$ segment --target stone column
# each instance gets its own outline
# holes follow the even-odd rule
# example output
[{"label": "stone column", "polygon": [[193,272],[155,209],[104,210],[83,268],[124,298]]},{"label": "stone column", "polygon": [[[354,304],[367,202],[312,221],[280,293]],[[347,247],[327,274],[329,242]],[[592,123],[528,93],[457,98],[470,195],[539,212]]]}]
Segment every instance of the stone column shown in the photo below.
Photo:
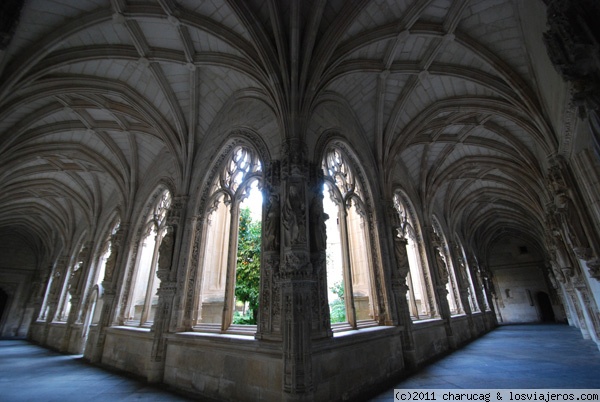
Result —
[{"label": "stone column", "polygon": [[600,242],[593,227],[588,226],[590,221],[585,205],[575,185],[575,180],[565,159],[560,156],[555,156],[550,161],[550,167],[547,175],[549,195],[553,201],[547,207],[547,213],[550,229],[562,237],[566,246],[574,254],[577,259],[585,261],[592,277],[600,281],[600,250],[598,246]]},{"label": "stone column", "polygon": [[469,284],[467,276],[465,262],[459,244],[450,241],[449,246],[449,254],[453,264],[456,277],[456,285],[461,306],[458,306],[458,312],[463,312],[470,316],[472,312],[469,299]]},{"label": "stone column", "polygon": [[473,311],[471,307],[471,292],[470,283],[467,271],[468,268],[462,253],[462,249],[458,243],[452,242],[451,241],[450,246],[452,257],[455,265],[456,278],[460,299],[462,306],[462,310],[467,316],[468,323],[470,332],[473,337],[477,336],[477,331],[472,317]]},{"label": "stone column", "polygon": [[263,196],[263,222],[262,235],[260,293],[259,309],[256,338],[264,340],[282,340],[281,284],[280,279],[281,236],[281,163],[275,160],[265,169],[264,183],[262,188]]},{"label": "stone column", "polygon": [[[320,316],[325,313],[321,307],[322,298],[319,293],[326,290],[323,285],[324,273],[322,260],[324,247],[323,229],[325,216],[322,211],[322,199],[315,194],[319,179],[313,177],[312,184],[306,157],[306,145],[299,140],[288,140],[284,146],[284,157],[282,161],[281,182],[281,261],[278,281],[281,289],[283,351],[284,366],[283,387],[286,400],[312,400],[313,387],[312,368],[312,339],[330,335],[328,323]],[[318,268],[313,266],[312,261],[318,262]],[[309,231],[309,227],[317,232]]]},{"label": "stone column", "polygon": [[312,290],[312,310],[313,314],[312,327],[312,338],[323,338],[332,336],[329,307],[327,296],[326,242],[327,244],[326,222],[330,217],[324,212],[323,203],[324,197],[323,193],[324,177],[322,169],[317,165],[312,165],[310,169],[311,175],[310,181],[309,202],[309,225],[311,262],[313,269],[315,284]]},{"label": "stone column", "polygon": [[486,310],[486,302],[485,297],[482,290],[483,284],[481,273],[477,260],[474,256],[469,256],[469,267],[472,273],[475,272],[475,275],[473,279],[474,283],[475,292],[475,296],[480,310],[483,314]]},{"label": "stone column", "polygon": [[104,279],[102,283],[104,290],[104,294],[102,308],[98,325],[98,336],[91,355],[91,363],[100,363],[102,358],[103,351],[106,338],[106,331],[113,323],[114,315],[116,310],[118,273],[126,264],[127,259],[124,242],[128,235],[129,229],[129,224],[122,222],[116,232],[111,239],[111,250],[106,262]]},{"label": "stone column", "polygon": [[52,281],[46,302],[47,310],[45,321],[46,322],[43,334],[42,344],[46,344],[51,322],[54,320],[54,317],[57,312],[58,306],[60,300],[61,290],[66,279],[65,276],[67,269],[69,260],[69,256],[62,256],[57,259]]},{"label": "stone column", "polygon": [[68,352],[70,344],[70,341],[75,323],[80,322],[81,308],[81,300],[83,295],[85,278],[86,275],[89,271],[91,259],[92,242],[86,242],[79,253],[75,262],[70,278],[65,279],[69,281],[68,290],[71,297],[70,299],[71,307],[67,318],[66,329],[62,342],[60,350],[63,352]]},{"label": "stone column", "polygon": [[586,321],[589,334],[600,349],[600,315],[592,294],[590,294],[589,288],[581,274],[574,276],[572,282],[574,288],[579,296],[579,298],[583,315],[583,320]]},{"label": "stone column", "polygon": [[[413,334],[413,326],[407,298],[407,293],[409,288],[406,282],[407,275],[410,271],[410,267],[407,250],[406,227],[407,223],[406,219],[392,228],[392,237],[394,241],[394,253],[396,266],[392,267],[391,278],[391,286],[395,302],[396,318],[398,325],[402,326],[402,347],[405,367],[410,370],[416,368],[417,363],[417,359]],[[393,209],[392,216],[397,216],[397,212]],[[392,222],[397,221],[395,218]]]},{"label": "stone column", "polygon": [[182,221],[188,198],[181,196],[173,198],[169,211],[167,212],[165,233],[159,246],[157,277],[161,280],[157,293],[159,297],[152,330],[154,337],[147,378],[149,382],[160,382],[163,378],[166,350],[166,336],[170,331],[171,318],[174,314],[174,304],[177,287],[177,268],[179,260],[178,255],[181,248]]},{"label": "stone column", "polygon": [[579,328],[584,339],[590,339],[591,337],[581,304],[574,284],[576,281],[575,275],[573,269],[569,268],[562,268],[562,279],[566,296],[570,300],[570,305],[573,309],[571,315],[574,322],[572,324]]},{"label": "stone column", "polygon": [[435,231],[433,227],[429,228],[429,245],[432,258],[429,260],[432,261],[432,275],[434,279],[434,287],[438,301],[440,315],[444,322],[445,329],[450,348],[456,348],[456,342],[453,335],[453,331],[451,325],[451,312],[447,297],[448,293],[446,286],[449,280],[449,274],[448,269],[443,257],[443,245],[441,240]]},{"label": "stone column", "polygon": [[[44,269],[40,268],[36,273],[33,280],[31,289],[32,289],[27,310],[32,311],[29,329],[33,323],[40,319],[44,319],[42,310],[41,312],[45,295],[49,282],[50,276],[52,272],[52,267],[51,265]],[[28,338],[30,337],[28,333]]]}]

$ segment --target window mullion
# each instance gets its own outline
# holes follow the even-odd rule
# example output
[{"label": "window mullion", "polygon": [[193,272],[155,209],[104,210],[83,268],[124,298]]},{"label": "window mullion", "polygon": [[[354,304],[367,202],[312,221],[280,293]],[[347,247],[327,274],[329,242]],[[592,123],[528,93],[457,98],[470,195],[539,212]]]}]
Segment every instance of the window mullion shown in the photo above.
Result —
[{"label": "window mullion", "polygon": [[349,239],[347,223],[347,211],[342,202],[340,205],[340,233],[342,240],[342,248],[344,287],[344,291],[346,307],[347,321],[354,328],[356,328],[356,315],[353,297],[352,278],[351,260],[349,246]]},{"label": "window mullion", "polygon": [[145,297],[142,311],[140,319],[140,325],[145,324],[148,318],[149,311],[151,308],[151,303],[153,283],[156,275],[156,266],[158,258],[158,252],[160,245],[160,236],[157,232],[155,239],[151,265],[149,271],[148,275],[149,275]]},{"label": "window mullion", "polygon": [[419,313],[418,306],[416,301],[416,297],[414,291],[414,284],[412,278],[412,274],[409,269],[406,280],[409,285],[409,298],[411,309],[413,313],[413,316],[419,319]]},{"label": "window mullion", "polygon": [[229,237],[227,259],[227,269],[225,291],[225,298],[223,307],[222,330],[225,331],[229,328],[232,323],[233,317],[233,312],[235,301],[234,295],[235,289],[235,280],[237,260],[237,254],[239,230],[239,208],[240,204],[238,200],[234,200],[231,205]]}]

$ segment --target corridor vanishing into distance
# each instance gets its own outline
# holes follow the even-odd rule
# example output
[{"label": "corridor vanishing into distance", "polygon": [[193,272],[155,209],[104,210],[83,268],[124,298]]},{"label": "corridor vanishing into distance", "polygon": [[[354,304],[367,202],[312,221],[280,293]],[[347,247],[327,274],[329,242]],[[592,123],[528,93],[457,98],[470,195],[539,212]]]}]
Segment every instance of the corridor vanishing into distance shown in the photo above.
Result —
[{"label": "corridor vanishing into distance", "polygon": [[[600,90],[600,0],[0,0],[0,339],[24,339],[5,344],[0,401],[167,399],[166,389],[199,400],[247,402],[317,402],[369,400],[404,378],[411,384],[443,386],[588,386],[600,345]],[[495,327],[538,323],[568,323],[579,330],[565,327]],[[564,350],[556,343],[572,338],[583,350]],[[447,360],[440,360],[466,344],[468,348]]]},{"label": "corridor vanishing into distance", "polygon": [[[600,388],[600,352],[592,341],[582,339],[578,329],[564,325],[514,325],[500,327],[448,356],[426,367],[382,393],[373,397],[372,401],[393,401],[393,388],[491,388],[495,389],[540,388],[566,389],[571,388]],[[23,340],[1,340],[0,345],[0,401],[113,401],[132,400],[155,401],[184,401],[185,397],[131,378],[87,364],[79,355],[63,355],[40,347]]]}]

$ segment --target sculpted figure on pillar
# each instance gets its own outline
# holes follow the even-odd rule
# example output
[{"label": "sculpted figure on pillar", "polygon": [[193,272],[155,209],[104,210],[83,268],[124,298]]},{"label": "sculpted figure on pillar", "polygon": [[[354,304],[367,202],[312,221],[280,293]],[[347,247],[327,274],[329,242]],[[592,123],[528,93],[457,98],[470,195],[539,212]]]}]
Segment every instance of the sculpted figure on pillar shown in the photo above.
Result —
[{"label": "sculpted figure on pillar", "polygon": [[76,265],[73,271],[69,280],[69,286],[68,290],[70,295],[74,296],[78,294],[78,284],[81,277],[82,270],[83,270],[82,266],[78,264],[79,265]]},{"label": "sculpted figure on pillar", "polygon": [[62,274],[61,270],[57,268],[54,273],[52,277],[53,279],[52,278],[51,288],[49,293],[50,297],[58,295],[58,290],[60,287],[60,281]]},{"label": "sculpted figure on pillar", "polygon": [[289,183],[287,190],[288,192],[283,210],[283,221],[284,231],[283,235],[284,241],[284,246],[288,247],[293,245],[306,243],[306,207],[304,198],[304,188],[302,187],[302,183]]},{"label": "sculpted figure on pillar", "polygon": [[440,244],[435,246],[435,250],[436,266],[438,270],[439,276],[442,284],[447,284],[449,280],[449,276],[447,267],[443,255],[443,250]]},{"label": "sculpted figure on pillar", "polygon": [[406,229],[405,225],[401,225],[395,228],[394,243],[394,248],[396,260],[398,268],[399,278],[402,283],[405,283],[406,278],[410,269],[406,247],[407,243],[406,237]]},{"label": "sculpted figure on pillar", "polygon": [[551,229],[555,232],[561,230],[563,234],[565,242],[572,248],[577,257],[586,260],[590,259],[592,251],[586,234],[584,228],[585,223],[581,218],[580,212],[576,204],[570,194],[566,179],[565,178],[568,174],[566,164],[562,157],[555,157],[551,162],[551,166],[548,173],[548,186],[554,204],[549,207],[550,213],[548,223]]},{"label": "sculpted figure on pillar", "polygon": [[268,198],[266,209],[264,230],[265,238],[264,247],[265,251],[273,251],[278,250],[279,246],[280,226],[280,206],[279,195],[271,193]]},{"label": "sculpted figure on pillar", "polygon": [[173,255],[174,241],[174,232],[172,226],[167,226],[165,229],[166,232],[163,238],[159,247],[158,267],[157,274],[161,281],[167,280],[171,267]]},{"label": "sculpted figure on pillar", "polygon": [[310,217],[311,239],[312,250],[317,252],[326,250],[326,243],[327,239],[326,228],[326,222],[329,218],[328,214],[324,213],[323,208],[323,194],[315,192],[310,207]]},{"label": "sculpted figure on pillar", "polygon": [[105,276],[104,281],[111,282],[114,274],[121,244],[122,236],[122,228],[120,228],[111,236],[110,247],[110,254],[106,261],[105,272]]},{"label": "sculpted figure on pillar", "polygon": [[280,244],[281,207],[280,192],[280,172],[281,166],[279,161],[272,161],[271,165],[266,169],[265,176],[265,182],[263,188],[263,197],[266,201],[265,204],[263,229],[264,239],[264,252],[278,251]]},{"label": "sculpted figure on pillar", "polygon": [[73,271],[69,280],[69,292],[71,296],[79,295],[79,283],[81,276],[82,272],[85,268],[90,258],[91,248],[89,243],[83,244],[83,246],[78,255]]}]

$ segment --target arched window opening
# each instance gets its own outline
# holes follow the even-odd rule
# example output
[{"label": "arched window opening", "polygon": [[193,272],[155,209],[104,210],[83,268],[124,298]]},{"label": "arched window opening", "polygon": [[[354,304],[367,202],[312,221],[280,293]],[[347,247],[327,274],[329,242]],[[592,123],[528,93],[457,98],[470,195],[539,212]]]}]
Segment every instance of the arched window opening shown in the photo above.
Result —
[{"label": "arched window opening", "polygon": [[471,266],[475,273],[477,279],[477,283],[481,292],[483,304],[482,308],[483,306],[484,311],[492,311],[488,303],[488,297],[486,289],[484,276],[482,272],[481,268],[476,257],[472,255],[472,258],[470,262]]},{"label": "arched window opening", "polygon": [[[344,292],[345,286],[344,281],[342,251],[340,228],[339,206],[329,196],[325,196],[323,202],[324,212],[330,217],[326,222],[326,232],[327,236],[326,251],[327,282],[329,306],[330,306],[330,318],[331,324],[335,324],[347,322],[346,305],[344,298]],[[330,195],[333,191],[329,184],[325,184],[325,193]]]},{"label": "arched window opening", "polygon": [[436,315],[435,308],[432,308],[431,303],[432,288],[429,276],[424,269],[424,265],[421,258],[421,251],[422,241],[419,234],[417,220],[410,211],[407,203],[399,193],[396,193],[394,197],[394,206],[403,225],[407,242],[406,247],[410,270],[407,275],[406,282],[408,289],[407,296],[410,315],[413,320],[417,320],[431,318]]},{"label": "arched window opening", "polygon": [[327,239],[327,282],[331,321],[335,329],[335,324],[345,322],[355,329],[360,321],[373,321],[375,314],[373,301],[372,276],[372,259],[368,229],[368,219],[366,215],[363,188],[347,158],[339,148],[332,147],[326,153],[322,163],[325,181],[324,190],[324,211],[331,217],[326,221]]},{"label": "arched window opening", "polygon": [[144,225],[142,237],[139,245],[135,271],[132,283],[133,287],[127,312],[127,325],[149,325],[153,322],[158,302],[157,290],[160,284],[160,280],[157,275],[159,250],[161,242],[166,232],[166,216],[171,203],[171,195],[169,191],[164,191],[155,204]]},{"label": "arched window opening", "polygon": [[258,181],[253,181],[250,186],[248,193],[248,197],[244,199],[240,205],[236,264],[235,293],[235,305],[232,322],[234,324],[246,324],[255,325],[257,320],[260,284],[260,261],[262,225],[262,194],[258,187]]},{"label": "arched window opening", "polygon": [[260,186],[262,182],[262,164],[257,153],[249,147],[241,145],[234,148],[228,157],[222,169],[214,180],[211,189],[210,207],[206,213],[201,287],[197,321],[197,329],[226,331],[233,325],[255,325],[257,321],[260,280],[260,255],[262,232],[262,207],[263,201]]},{"label": "arched window opening", "polygon": [[71,294],[70,290],[71,286],[76,286],[72,277],[74,272],[81,272],[82,266],[82,262],[77,260],[77,258],[83,249],[84,246],[82,246],[76,256],[69,264],[65,274],[62,289],[59,299],[58,308],[54,320],[56,321],[63,322],[67,321],[71,307]]},{"label": "arched window opening", "polygon": [[447,293],[447,299],[451,315],[455,315],[463,313],[462,302],[461,304],[459,293],[459,288],[457,284],[456,275],[450,256],[450,252],[448,242],[441,229],[441,226],[435,217],[433,219],[434,243],[435,250],[436,266],[439,271],[440,278],[446,287]]},{"label": "arched window opening", "polygon": [[89,277],[85,300],[82,311],[83,315],[82,344],[84,353],[87,346],[87,340],[90,326],[98,323],[102,305],[103,288],[102,284],[105,275],[107,262],[111,254],[112,240],[121,225],[118,219],[112,226],[112,228],[102,244],[98,254],[97,262]]},{"label": "arched window opening", "polygon": [[472,313],[480,311],[480,307],[477,301],[474,282],[472,276],[470,264],[468,262],[464,248],[457,235],[456,237],[456,241],[459,267],[458,267],[460,274],[463,278],[463,282],[467,285],[467,293],[470,309]]},{"label": "arched window opening", "polygon": [[95,271],[91,281],[91,286],[97,285],[101,285],[104,280],[106,269],[107,262],[111,254],[112,240],[115,235],[119,229],[120,225],[120,221],[117,221],[113,226],[110,233],[106,239],[101,250],[97,265],[98,269]]}]

